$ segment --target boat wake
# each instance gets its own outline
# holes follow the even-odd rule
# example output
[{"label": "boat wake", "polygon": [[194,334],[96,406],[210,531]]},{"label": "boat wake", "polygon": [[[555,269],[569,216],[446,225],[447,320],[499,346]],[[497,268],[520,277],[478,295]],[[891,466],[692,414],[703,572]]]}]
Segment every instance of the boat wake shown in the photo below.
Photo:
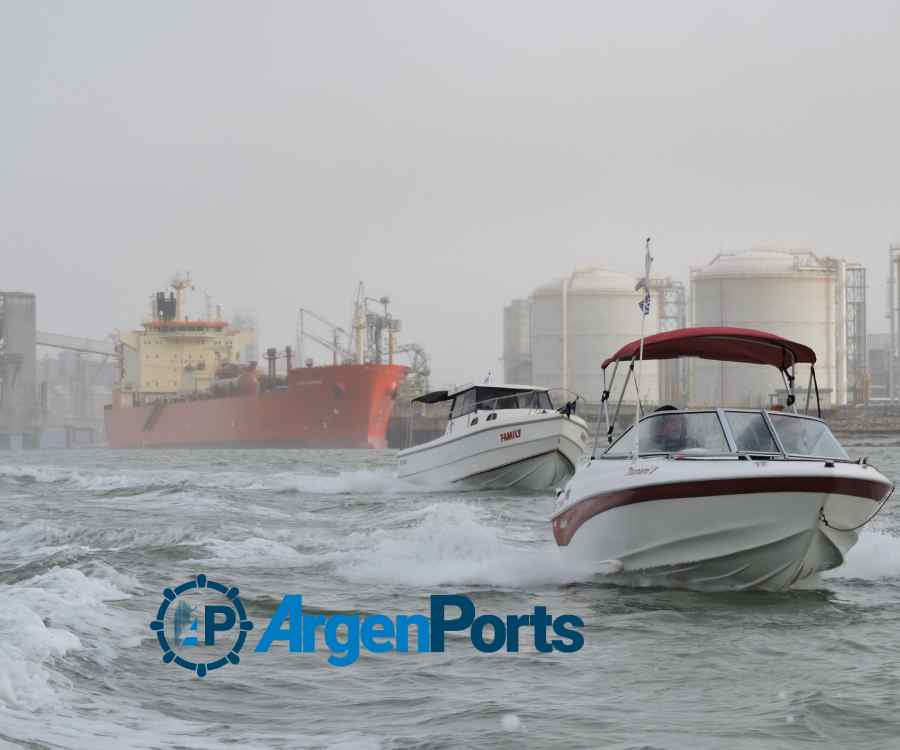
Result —
[{"label": "boat wake", "polygon": [[566,584],[591,579],[596,571],[564,561],[551,541],[511,540],[516,530],[504,533],[486,509],[473,503],[447,502],[431,504],[408,515],[408,524],[400,528],[381,528],[351,535],[347,540],[351,547],[336,557],[336,574],[351,581],[428,587],[433,586],[467,585],[506,589],[526,589],[533,586]]},{"label": "boat wake", "polygon": [[850,550],[843,565],[822,575],[824,579],[836,578],[845,579],[871,580],[900,579],[900,537],[880,530],[865,530],[860,534],[858,543]]},{"label": "boat wake", "polygon": [[299,475],[291,473],[284,473],[265,479],[266,486],[261,488],[283,493],[314,494],[318,495],[401,494],[412,494],[419,495],[429,492],[439,492],[448,488],[424,488],[398,478],[394,469],[384,469],[351,470],[329,475]]}]

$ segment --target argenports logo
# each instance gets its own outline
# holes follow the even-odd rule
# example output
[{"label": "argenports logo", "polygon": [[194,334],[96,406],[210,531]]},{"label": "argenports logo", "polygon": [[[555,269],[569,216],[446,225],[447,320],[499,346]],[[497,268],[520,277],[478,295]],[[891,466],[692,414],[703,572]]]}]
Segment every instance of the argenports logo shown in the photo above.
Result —
[{"label": "argenports logo", "polygon": [[[150,627],[156,634],[163,656],[163,663],[172,663],[194,672],[201,678],[209,672],[240,661],[239,653],[253,624],[247,617],[236,587],[228,587],[201,574],[193,579],[163,591],[163,600]],[[236,634],[224,635],[237,626]]]},{"label": "argenports logo", "polygon": [[[326,646],[329,665],[344,667],[355,663],[362,652],[378,654],[444,652],[448,634],[456,634],[481,653],[533,651],[539,653],[574,653],[584,646],[583,619],[571,614],[554,616],[543,606],[535,606],[531,613],[500,615],[479,612],[471,598],[460,594],[430,595],[430,617],[423,614],[400,615],[304,612],[302,594],[286,594],[260,634],[254,653],[267,653],[274,645],[278,654],[291,653],[313,653]],[[150,627],[157,635],[165,663],[174,663],[203,677],[210,671],[241,661],[238,655],[253,625],[247,617],[235,587],[230,588],[199,575],[194,579],[163,592],[164,599]]]}]

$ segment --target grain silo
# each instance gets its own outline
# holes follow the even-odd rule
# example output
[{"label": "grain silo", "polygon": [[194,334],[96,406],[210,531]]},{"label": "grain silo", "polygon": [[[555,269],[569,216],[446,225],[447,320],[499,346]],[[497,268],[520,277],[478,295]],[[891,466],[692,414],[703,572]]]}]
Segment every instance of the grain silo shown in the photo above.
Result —
[{"label": "grain silo", "polygon": [[[720,253],[708,265],[691,271],[692,323],[697,326],[734,326],[766,330],[811,346],[817,354],[816,374],[824,404],[847,404],[848,380],[848,342],[865,336],[865,275],[861,266],[833,258],[821,258],[808,251],[788,251],[756,249],[740,253]],[[785,388],[778,374],[766,367],[697,361],[693,362],[692,403],[699,405],[721,404],[752,407],[769,406],[772,395]],[[798,369],[796,389],[805,390],[808,380],[808,368]],[[860,304],[863,311],[861,321],[858,312]]]},{"label": "grain silo", "polygon": [[[531,310],[531,343],[532,377],[534,384],[552,388],[565,388],[581,395],[590,402],[599,402],[602,394],[602,374],[600,366],[604,359],[625,343],[641,335],[641,315],[638,306],[642,294],[635,291],[636,277],[597,267],[578,269],[567,277],[550,282],[535,289],[530,296]],[[643,397],[653,404],[659,400],[658,366],[654,361],[643,365],[641,392]],[[655,293],[656,299],[647,318],[645,331],[647,335],[660,331],[660,295]],[[625,400],[633,402],[633,390],[629,389]]]},{"label": "grain silo", "polygon": [[10,291],[0,291],[0,448],[37,448],[38,433],[36,338],[36,299],[34,294]]}]

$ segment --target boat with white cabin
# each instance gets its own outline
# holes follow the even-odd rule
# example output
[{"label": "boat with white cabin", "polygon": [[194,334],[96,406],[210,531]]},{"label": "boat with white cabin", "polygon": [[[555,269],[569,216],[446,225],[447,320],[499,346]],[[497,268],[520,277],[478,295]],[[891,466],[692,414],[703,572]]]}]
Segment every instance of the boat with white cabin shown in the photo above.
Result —
[{"label": "boat with white cabin", "polygon": [[544,490],[559,487],[570,477],[590,446],[591,439],[587,423],[574,413],[575,401],[558,409],[552,404],[548,389],[526,385],[503,385],[485,384],[468,386],[452,391],[435,391],[416,398],[413,402],[429,404],[449,403],[449,414],[444,434],[431,441],[400,451],[398,458],[398,475],[401,479],[433,485],[460,484],[471,489],[501,489]]},{"label": "boat with white cabin", "polygon": [[[815,371],[816,354],[809,347],[763,331],[718,327],[682,329],[649,336],[643,340],[643,359],[658,360],[682,357],[774,366],[781,373],[787,396],[783,409],[679,408],[665,405],[614,436],[622,396],[610,421],[609,392],[621,364],[626,368],[623,395],[641,354],[641,340],[625,345],[602,364],[607,445],[600,451],[600,425],[593,453],[558,496],[551,527],[563,555],[597,566],[598,572],[622,574],[627,582],[704,589],[785,589],[842,564],[862,528],[876,516],[893,492],[893,483],[864,459],[852,460],[821,418]],[[806,394],[806,415],[797,410],[794,386],[797,364],[809,365],[810,379]],[[809,414],[810,389],[816,392],[816,417]],[[612,376],[606,385],[607,368],[612,365]]]}]

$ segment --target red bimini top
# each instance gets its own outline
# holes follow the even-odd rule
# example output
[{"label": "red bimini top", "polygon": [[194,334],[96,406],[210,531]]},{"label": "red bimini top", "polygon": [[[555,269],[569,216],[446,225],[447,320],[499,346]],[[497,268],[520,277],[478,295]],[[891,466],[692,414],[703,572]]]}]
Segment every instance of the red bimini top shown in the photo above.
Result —
[{"label": "red bimini top", "polygon": [[[782,370],[789,369],[792,365],[802,363],[814,364],[816,360],[815,352],[807,346],[764,331],[730,327],[697,327],[673,330],[644,337],[643,359],[658,360],[685,357],[695,357],[719,361],[770,365]],[[602,368],[620,360],[632,360],[640,355],[640,339],[627,344],[603,362]]]}]

